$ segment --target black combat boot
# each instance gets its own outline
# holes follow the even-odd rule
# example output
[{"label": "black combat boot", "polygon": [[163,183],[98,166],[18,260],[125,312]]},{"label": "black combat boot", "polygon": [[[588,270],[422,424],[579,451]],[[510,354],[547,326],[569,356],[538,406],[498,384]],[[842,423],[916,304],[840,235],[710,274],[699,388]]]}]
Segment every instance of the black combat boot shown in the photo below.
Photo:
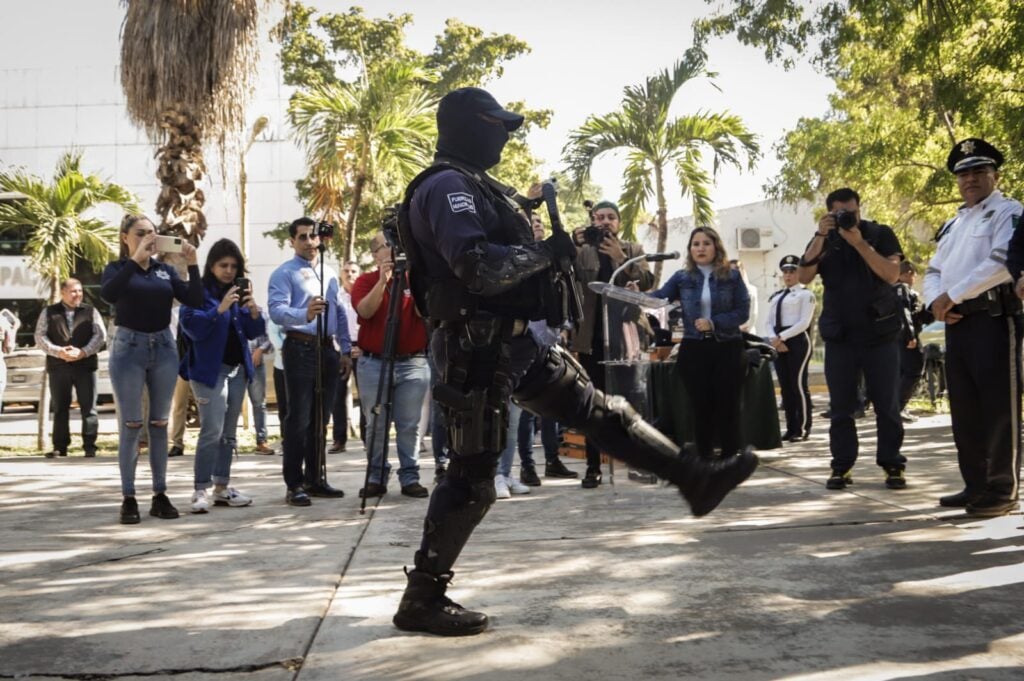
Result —
[{"label": "black combat boot", "polygon": [[462,636],[479,634],[487,628],[489,621],[485,614],[467,610],[447,597],[445,592],[454,575],[452,572],[436,576],[420,570],[407,570],[408,583],[397,611],[393,618],[394,625],[401,630],[426,632],[442,636]]},{"label": "black combat boot", "polygon": [[706,459],[687,449],[680,453],[679,475],[666,478],[679,487],[682,495],[688,502],[694,515],[699,517],[708,514],[717,507],[727,494],[744,481],[755,471],[759,463],[758,457],[754,454],[752,448],[748,447],[740,453],[727,458]]}]

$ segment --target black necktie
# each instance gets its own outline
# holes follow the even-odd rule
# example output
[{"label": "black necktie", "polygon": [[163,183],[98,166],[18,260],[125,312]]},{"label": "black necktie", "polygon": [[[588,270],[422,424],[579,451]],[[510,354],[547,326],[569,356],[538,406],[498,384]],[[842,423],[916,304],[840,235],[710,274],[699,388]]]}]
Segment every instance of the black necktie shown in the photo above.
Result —
[{"label": "black necktie", "polygon": [[782,304],[785,297],[790,293],[790,289],[786,288],[779,298],[776,306],[775,323],[775,333],[778,334],[781,332],[783,326],[782,321]]}]

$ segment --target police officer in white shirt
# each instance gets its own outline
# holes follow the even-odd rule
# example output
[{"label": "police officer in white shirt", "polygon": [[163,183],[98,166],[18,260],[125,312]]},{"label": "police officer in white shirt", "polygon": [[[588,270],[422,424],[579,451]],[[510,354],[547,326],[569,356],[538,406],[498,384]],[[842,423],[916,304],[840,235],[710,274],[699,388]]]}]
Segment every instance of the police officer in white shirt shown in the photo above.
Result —
[{"label": "police officer in white shirt", "polygon": [[792,442],[806,440],[810,432],[812,416],[810,396],[808,385],[808,370],[812,347],[808,331],[813,317],[816,303],[814,295],[799,282],[797,272],[800,260],[797,255],[787,255],[779,262],[785,287],[770,296],[768,310],[762,326],[762,335],[779,353],[774,363],[780,387],[786,419],[786,428],[781,440]]},{"label": "police officer in white shirt", "polygon": [[924,282],[925,303],[937,319],[946,323],[946,372],[953,432],[965,490],[939,499],[942,506],[965,507],[969,515],[985,517],[1004,515],[1017,505],[1020,456],[1020,403],[1021,305],[1013,292],[1011,276],[1007,268],[1007,251],[1014,225],[1023,211],[1021,203],[1003,196],[996,188],[1003,156],[995,147],[981,139],[971,138],[957,143],[948,156],[947,167],[954,175],[964,203],[955,216],[944,224],[937,234],[937,250],[926,271]]}]

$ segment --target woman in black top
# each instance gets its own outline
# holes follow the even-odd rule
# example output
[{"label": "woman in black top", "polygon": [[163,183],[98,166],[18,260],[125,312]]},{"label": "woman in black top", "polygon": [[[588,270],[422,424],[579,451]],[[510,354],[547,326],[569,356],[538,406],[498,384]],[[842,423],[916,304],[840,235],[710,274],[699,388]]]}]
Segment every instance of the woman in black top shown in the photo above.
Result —
[{"label": "woman in black top", "polygon": [[114,306],[116,327],[110,342],[109,372],[119,416],[119,462],[123,497],[120,515],[121,523],[132,524],[140,522],[134,484],[140,434],[143,424],[143,392],[149,392],[149,456],[154,496],[149,515],[166,519],[178,517],[178,512],[166,496],[167,440],[167,419],[178,370],[178,357],[175,340],[169,328],[173,300],[199,307],[203,301],[203,291],[194,248],[182,239],[182,253],[188,265],[189,282],[182,281],[174,267],[156,260],[156,232],[153,223],[146,216],[126,215],[121,224],[121,259],[106,266],[102,276],[101,297]]}]

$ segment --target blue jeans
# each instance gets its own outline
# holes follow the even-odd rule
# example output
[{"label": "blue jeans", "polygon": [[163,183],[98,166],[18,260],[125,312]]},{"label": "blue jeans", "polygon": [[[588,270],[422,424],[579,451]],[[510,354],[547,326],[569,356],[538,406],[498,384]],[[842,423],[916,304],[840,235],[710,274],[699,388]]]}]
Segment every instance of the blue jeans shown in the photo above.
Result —
[{"label": "blue jeans", "polygon": [[317,349],[315,345],[289,337],[285,339],[282,349],[287,406],[283,431],[283,457],[282,470],[285,483],[290,490],[306,484],[314,485],[320,482],[320,464],[318,460],[316,438],[324,438],[338,382],[340,355],[333,347],[322,347],[322,364],[321,421],[325,429],[315,433],[314,419]]},{"label": "blue jeans", "polygon": [[143,394],[148,391],[149,403],[149,455],[153,493],[166,492],[167,445],[167,420],[176,381],[179,362],[176,343],[169,329],[151,333],[140,332],[119,326],[114,332],[109,351],[109,374],[117,406],[119,423],[119,438],[118,453],[123,496],[135,496],[135,477],[139,441],[143,423]]},{"label": "blue jeans", "polygon": [[[400,465],[398,473],[399,482],[402,487],[419,482],[418,442],[419,436],[421,409],[430,381],[426,357],[415,357],[394,362],[394,387],[391,418],[395,426],[397,451]],[[382,417],[377,423],[372,410],[376,407],[382,360],[364,355],[359,356],[357,378],[361,404],[367,423],[366,447],[374,440],[374,452],[368,452],[369,482],[382,484],[381,467],[382,462],[385,424]],[[391,466],[386,462],[384,481],[389,474]]]},{"label": "blue jeans", "polygon": [[266,423],[267,414],[266,395],[266,364],[264,363],[259,366],[254,367],[255,373],[252,381],[248,383],[247,391],[253,410],[253,419],[257,443],[266,443],[268,438]]},{"label": "blue jeans", "polygon": [[227,485],[230,481],[231,464],[236,444],[236,432],[238,419],[246,391],[247,379],[244,365],[222,365],[213,387],[192,379],[191,385],[198,404],[201,425],[195,453],[194,472],[195,490],[210,488],[212,472],[212,482],[218,485]]},{"label": "blue jeans", "polygon": [[507,477],[511,475],[511,470],[518,439],[519,422],[523,411],[521,407],[510,401],[509,406],[509,421],[506,436],[506,443],[500,457],[497,472]]},{"label": "blue jeans", "polygon": [[551,419],[538,416],[524,410],[519,419],[518,434],[518,443],[521,465],[523,467],[534,467],[534,462],[532,451],[536,425],[539,424],[546,463],[552,463],[558,459],[558,444],[557,423]]}]

